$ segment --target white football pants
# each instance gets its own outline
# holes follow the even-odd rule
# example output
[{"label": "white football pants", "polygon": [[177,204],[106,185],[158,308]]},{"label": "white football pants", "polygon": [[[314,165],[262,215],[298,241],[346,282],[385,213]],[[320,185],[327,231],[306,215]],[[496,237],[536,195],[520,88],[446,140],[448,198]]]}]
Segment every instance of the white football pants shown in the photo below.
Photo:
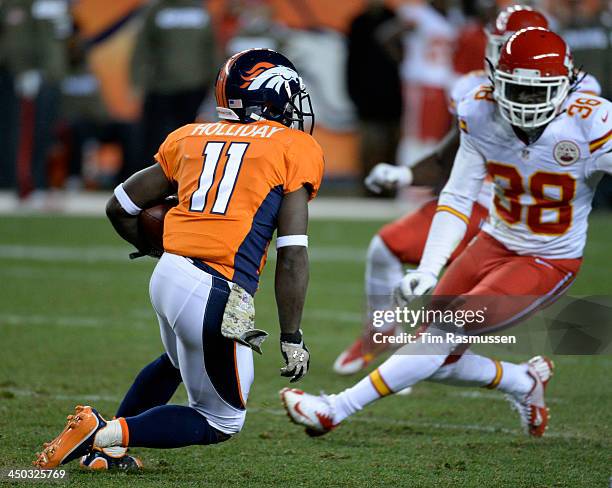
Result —
[{"label": "white football pants", "polygon": [[241,430],[245,419],[247,397],[254,378],[252,350],[222,336],[220,330],[223,314],[232,283],[201,270],[184,257],[164,252],[150,279],[150,298],[159,320],[162,341],[169,357],[175,367],[179,368],[188,393],[189,405],[199,411],[208,421],[211,426],[226,434],[234,434]]}]

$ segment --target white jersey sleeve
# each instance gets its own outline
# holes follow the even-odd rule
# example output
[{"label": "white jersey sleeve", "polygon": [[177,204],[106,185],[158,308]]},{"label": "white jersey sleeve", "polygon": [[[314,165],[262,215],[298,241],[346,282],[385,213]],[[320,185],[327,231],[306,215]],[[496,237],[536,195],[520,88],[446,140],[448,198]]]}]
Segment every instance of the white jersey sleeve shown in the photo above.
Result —
[{"label": "white jersey sleeve", "polygon": [[591,157],[585,167],[585,174],[586,178],[591,178],[597,173],[605,173],[612,174],[612,103],[604,99],[598,99],[603,102],[591,116],[592,122],[589,133],[589,150]]},{"label": "white jersey sleeve", "polygon": [[594,94],[592,95],[601,96],[601,86],[597,79],[592,75],[588,73],[579,72],[578,77],[580,81],[577,86],[576,91],[583,93]]},{"label": "white jersey sleeve", "polygon": [[462,133],[460,144],[449,179],[439,197],[437,210],[431,225],[421,262],[418,269],[431,273],[437,276],[463,238],[467,229],[473,205],[477,198],[486,175],[485,159],[472,142],[467,134]]},{"label": "white jersey sleeve", "polygon": [[486,170],[485,159],[473,143],[469,135],[462,132],[460,144],[451,172],[449,179],[446,184],[441,193],[438,202],[438,209],[445,208],[449,208],[451,212],[458,214],[464,219],[468,220],[471,213],[473,203],[477,200],[483,182],[486,176]]},{"label": "white jersey sleeve", "polygon": [[457,115],[457,108],[464,97],[475,88],[488,82],[488,78],[484,70],[476,70],[463,75],[456,80],[452,86],[449,95],[449,110],[452,115]]}]

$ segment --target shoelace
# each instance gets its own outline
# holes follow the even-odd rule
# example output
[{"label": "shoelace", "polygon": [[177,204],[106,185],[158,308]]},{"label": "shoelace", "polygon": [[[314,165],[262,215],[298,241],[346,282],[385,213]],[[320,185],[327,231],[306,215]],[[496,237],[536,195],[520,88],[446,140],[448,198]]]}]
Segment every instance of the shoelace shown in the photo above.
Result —
[{"label": "shoelace", "polygon": [[518,412],[521,420],[521,424],[526,428],[528,428],[532,420],[531,415],[531,409],[529,404],[526,400],[526,398],[522,401],[518,400],[514,395],[506,394],[505,397],[510,403],[512,409]]},{"label": "shoelace", "polygon": [[335,407],[333,402],[329,395],[325,394],[325,393],[322,389],[319,396],[323,401],[329,408],[329,414],[324,416],[328,417],[333,423],[335,416]]}]

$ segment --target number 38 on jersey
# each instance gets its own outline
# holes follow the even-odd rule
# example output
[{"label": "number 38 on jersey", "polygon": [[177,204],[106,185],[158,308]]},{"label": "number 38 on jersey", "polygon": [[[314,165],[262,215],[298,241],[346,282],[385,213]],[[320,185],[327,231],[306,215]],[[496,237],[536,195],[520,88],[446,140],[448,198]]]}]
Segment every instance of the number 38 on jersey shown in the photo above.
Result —
[{"label": "number 38 on jersey", "polygon": [[[576,181],[569,173],[557,173],[538,171],[529,176],[528,185],[524,185],[524,178],[516,167],[511,165],[493,161],[488,161],[487,166],[488,173],[495,183],[496,190],[493,203],[497,213],[509,226],[523,221],[534,234],[557,235],[564,234],[571,227],[573,213],[572,202],[576,192]],[[524,203],[528,194],[532,197],[532,203]]]}]

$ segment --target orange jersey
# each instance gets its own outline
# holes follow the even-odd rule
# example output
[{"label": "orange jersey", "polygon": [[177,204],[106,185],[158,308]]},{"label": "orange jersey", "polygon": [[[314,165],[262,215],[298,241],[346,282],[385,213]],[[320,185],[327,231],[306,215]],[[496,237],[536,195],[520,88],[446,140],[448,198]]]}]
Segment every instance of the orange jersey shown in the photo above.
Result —
[{"label": "orange jersey", "polygon": [[324,166],[322,150],[316,141],[309,135],[274,122],[265,120],[247,124],[224,121],[204,124],[189,124],[171,133],[161,146],[155,157],[168,178],[177,184],[179,204],[166,214],[164,229],[164,250],[187,257],[200,259],[229,280],[237,283],[253,295],[256,291],[260,273],[265,263],[267,249],[277,225],[277,218],[283,196],[305,186],[313,199],[320,186]]}]

